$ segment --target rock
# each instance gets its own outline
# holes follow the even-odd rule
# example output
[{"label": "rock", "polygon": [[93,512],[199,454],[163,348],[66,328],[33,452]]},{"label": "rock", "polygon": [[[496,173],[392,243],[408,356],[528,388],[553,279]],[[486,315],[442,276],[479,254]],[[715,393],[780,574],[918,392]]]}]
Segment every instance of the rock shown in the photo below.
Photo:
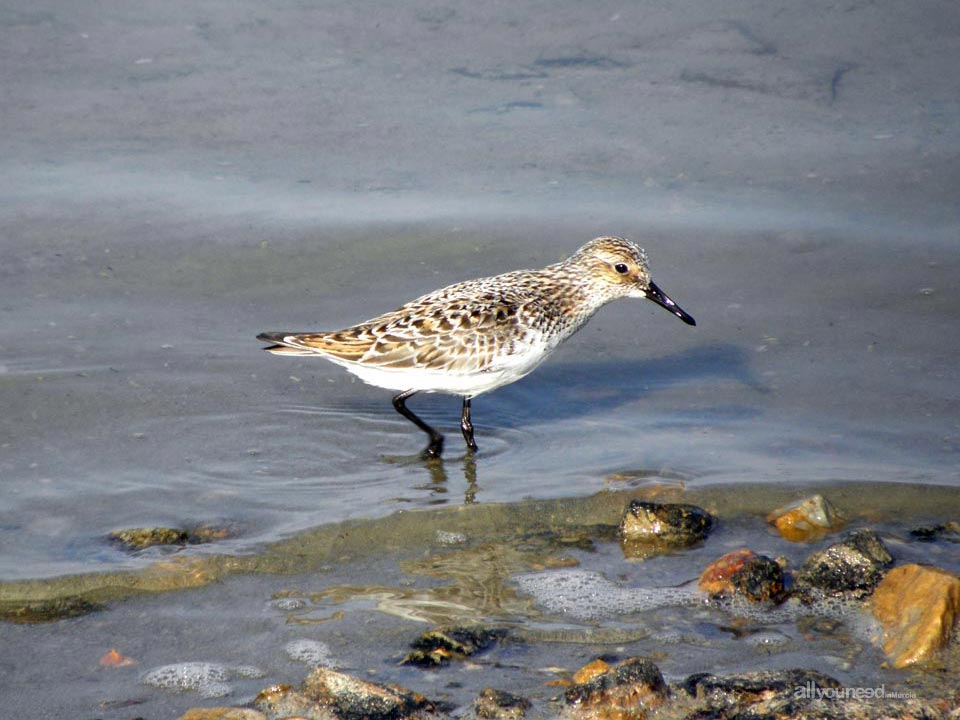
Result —
[{"label": "rock", "polygon": [[704,673],[691,676],[676,687],[676,700],[664,713],[671,717],[700,718],[741,718],[789,720],[803,718],[816,718],[820,720],[929,720],[952,717],[948,712],[957,706],[960,693],[955,689],[934,703],[888,696],[883,684],[875,687],[844,686],[839,681],[813,670],[793,669],[750,673],[720,677]]},{"label": "rock", "polygon": [[235,530],[228,527],[211,525],[201,525],[187,530],[187,540],[188,544],[205,544],[227,539],[235,535]]},{"label": "rock", "polygon": [[782,569],[776,561],[764,555],[759,555],[748,549],[742,549],[728,553],[709,564],[702,572],[697,586],[711,596],[742,596],[756,602],[768,601],[779,602],[785,598],[784,582]]},{"label": "rock", "polygon": [[180,716],[179,720],[267,720],[267,716],[256,710],[246,708],[216,707],[214,708],[192,708],[188,710]]},{"label": "rock", "polygon": [[871,601],[872,612],[883,626],[882,647],[895,667],[900,668],[926,661],[938,650],[946,645],[952,637],[957,616],[960,612],[960,577],[939,568],[916,565],[906,565],[891,569],[874,591]]},{"label": "rock", "polygon": [[128,551],[139,551],[157,545],[186,545],[188,538],[187,530],[165,527],[150,527],[148,528],[135,528],[119,530],[110,533],[109,538],[113,543]]},{"label": "rock", "polygon": [[600,658],[598,658],[577,670],[572,677],[572,684],[583,684],[588,682],[594,678],[609,671],[611,667],[610,663]]},{"label": "rock", "polygon": [[322,706],[288,684],[277,684],[264,689],[256,697],[252,703],[256,709],[270,718],[307,717],[313,720],[338,720],[332,708]]},{"label": "rock", "polygon": [[796,576],[797,588],[803,592],[816,591],[829,594],[851,594],[859,596],[867,596],[883,577],[884,571],[893,563],[893,559],[877,534],[864,529],[849,534],[845,539],[809,556],[803,563]]},{"label": "rock", "polygon": [[139,664],[137,660],[123,655],[116,648],[112,648],[99,658],[98,664],[103,667],[113,667],[118,668],[134,666]]},{"label": "rock", "polygon": [[414,650],[403,659],[402,663],[423,667],[442,665],[453,659],[462,659],[487,649],[506,635],[506,629],[489,629],[478,626],[458,626],[449,628],[439,628],[428,631],[412,644]]},{"label": "rock", "polygon": [[950,521],[945,523],[917,528],[911,531],[910,535],[915,539],[922,542],[945,541],[955,543],[960,543],[960,522],[954,521]]},{"label": "rock", "polygon": [[111,542],[127,552],[137,552],[153,546],[184,546],[188,544],[204,544],[227,538],[233,534],[229,528],[206,525],[201,525],[191,529],[187,529],[167,527],[153,527],[124,529],[111,532],[108,538]]},{"label": "rock", "polygon": [[478,720],[522,720],[531,706],[530,701],[525,698],[492,688],[484,688],[474,702],[474,711]]},{"label": "rock", "polygon": [[792,542],[808,542],[819,539],[843,527],[844,521],[837,509],[821,495],[816,494],[809,497],[778,508],[767,516],[767,522],[775,526],[782,537]]},{"label": "rock", "polygon": [[585,681],[575,683],[566,690],[563,697],[565,706],[564,717],[621,720],[646,718],[648,712],[662,705],[669,695],[669,690],[658,667],[649,660],[641,658],[631,658],[603,668],[594,662],[587,666],[589,670],[585,675],[580,673],[574,677],[588,677]]},{"label": "rock", "polygon": [[104,610],[106,606],[75,596],[32,602],[22,605],[14,605],[10,607],[0,606],[0,618],[9,622],[27,624],[53,622],[69,618],[81,616]]},{"label": "rock", "polygon": [[797,670],[762,671],[730,676],[718,676],[708,673],[700,673],[692,675],[679,684],[679,688],[692,697],[702,701],[712,709],[748,706],[760,701],[768,700],[777,695],[793,695],[798,688],[805,689],[809,695],[814,695],[816,689],[835,688],[843,687],[839,681],[816,671]]},{"label": "rock", "polygon": [[796,669],[758,672],[721,677],[703,673],[691,676],[676,686],[675,703],[661,711],[665,716],[691,718],[745,718],[779,720],[814,718],[818,720],[926,720],[949,717],[944,707],[953,707],[953,700],[945,699],[942,705],[924,703],[914,699],[906,700],[884,696],[884,687],[846,687],[835,679],[813,670]]},{"label": "rock", "polygon": [[302,694],[322,707],[332,709],[334,718],[365,718],[369,720],[389,719],[395,720],[436,717],[437,707],[424,696],[397,685],[374,683],[328,668],[318,667],[305,679],[301,690]]},{"label": "rock", "polygon": [[668,548],[688,547],[704,540],[714,526],[714,518],[704,510],[696,506],[688,504],[664,504],[633,499],[630,503],[621,520],[619,531],[625,555],[629,557],[645,557],[656,551]]}]

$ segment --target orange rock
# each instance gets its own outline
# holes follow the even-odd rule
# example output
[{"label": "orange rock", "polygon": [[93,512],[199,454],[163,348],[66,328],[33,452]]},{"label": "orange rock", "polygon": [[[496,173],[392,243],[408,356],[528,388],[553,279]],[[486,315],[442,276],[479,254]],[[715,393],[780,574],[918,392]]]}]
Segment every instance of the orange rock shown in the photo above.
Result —
[{"label": "orange rock", "polygon": [[599,658],[592,661],[578,670],[573,676],[573,683],[580,684],[587,682],[596,677],[606,672],[610,669],[610,664]]},{"label": "orange rock", "polygon": [[125,656],[119,653],[118,649],[111,649],[99,659],[99,665],[107,667],[123,667],[132,666],[138,664],[136,660]]},{"label": "orange rock", "polygon": [[733,594],[733,589],[730,579],[733,574],[741,570],[746,562],[751,559],[757,557],[755,553],[748,549],[741,549],[727,553],[708,565],[701,574],[698,584],[699,589],[712,595],[725,594]]},{"label": "orange rock", "polygon": [[[246,708],[215,707],[211,708],[192,708],[186,711],[178,720],[267,720],[267,717],[262,713],[252,709]],[[291,717],[286,720],[297,720]]]},{"label": "orange rock", "polygon": [[712,596],[741,596],[755,602],[781,602],[785,596],[783,572],[779,564],[774,560],[764,555],[758,555],[747,549],[741,549],[727,554],[707,566],[701,575],[698,586],[703,591]]},{"label": "orange rock", "polygon": [[821,495],[817,494],[812,496],[776,509],[767,516],[767,521],[775,526],[783,538],[792,542],[808,542],[819,539],[844,526],[843,518],[837,509]]},{"label": "orange rock", "polygon": [[900,668],[925,661],[950,641],[956,619],[960,611],[960,577],[939,568],[912,564],[893,568],[886,575],[874,591],[871,601],[873,613],[883,626],[883,648],[895,667]]}]

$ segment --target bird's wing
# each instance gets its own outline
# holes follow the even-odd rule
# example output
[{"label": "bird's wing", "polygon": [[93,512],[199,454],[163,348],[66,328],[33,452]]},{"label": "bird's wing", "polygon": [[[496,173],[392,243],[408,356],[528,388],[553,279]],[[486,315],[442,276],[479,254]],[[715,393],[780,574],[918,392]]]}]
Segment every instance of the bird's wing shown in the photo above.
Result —
[{"label": "bird's wing", "polygon": [[386,369],[414,369],[461,374],[489,371],[533,341],[540,330],[529,323],[532,308],[540,300],[531,287],[478,280],[458,284],[433,292],[390,312],[353,327],[328,333],[266,333],[261,339],[278,343],[296,354],[322,354],[347,362],[357,362]]}]

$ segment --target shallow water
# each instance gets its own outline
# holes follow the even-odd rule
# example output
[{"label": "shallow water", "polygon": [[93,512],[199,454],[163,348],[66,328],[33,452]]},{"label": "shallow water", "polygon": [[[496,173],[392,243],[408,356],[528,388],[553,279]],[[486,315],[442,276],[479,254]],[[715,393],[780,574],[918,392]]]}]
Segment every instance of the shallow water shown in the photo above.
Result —
[{"label": "shallow water", "polygon": [[[40,706],[53,717],[84,710],[99,717],[174,717],[193,705],[241,704],[272,683],[298,683],[308,670],[304,655],[364,677],[399,683],[461,707],[489,685],[522,694],[535,702],[534,717],[551,717],[550,700],[561,691],[552,684],[595,657],[652,656],[671,682],[696,672],[732,673],[763,668],[816,667],[851,687],[885,687],[887,692],[909,692],[928,703],[942,695],[944,674],[890,670],[872,640],[878,630],[858,603],[823,603],[810,608],[791,602],[777,608],[712,605],[690,585],[706,563],[727,551],[747,545],[796,567],[810,551],[833,541],[832,537],[809,545],[786,542],[767,529],[764,513],[807,488],[777,486],[709,486],[696,490],[634,478],[610,478],[610,490],[587,498],[449,507],[346,522],[307,531],[256,556],[211,558],[205,563],[155,565],[148,573],[86,576],[44,586],[4,587],[4,597],[25,590],[30,597],[71,592],[107,602],[108,611],[43,625],[0,625],[0,640],[8,650],[3,677],[14,714]],[[879,532],[898,563],[927,562],[960,572],[960,554],[950,541],[921,542],[909,536],[910,523],[935,521],[954,500],[951,487],[847,483],[828,492],[853,528],[868,526]],[[626,559],[612,531],[630,497],[694,501],[720,517],[719,527],[702,546],[636,561]],[[437,624],[478,623],[510,630],[506,639],[467,662],[427,671],[398,664],[420,633]],[[97,659],[112,646],[137,663],[126,667],[98,667]],[[946,677],[957,673],[956,652]],[[167,592],[143,596],[145,590],[161,588]]]},{"label": "shallow water", "polygon": [[[505,235],[483,242],[462,231],[434,258],[438,235],[377,228],[353,231],[367,239],[346,245],[341,236],[290,239],[277,249],[239,242],[200,249],[174,242],[110,253],[111,278],[100,277],[100,265],[75,272],[45,267],[44,291],[31,299],[7,285],[13,328],[3,376],[5,442],[1,577],[22,578],[143,564],[102,541],[111,530],[131,526],[223,524],[237,528],[226,547],[238,551],[316,524],[446,502],[486,502],[593,493],[610,473],[641,472],[699,483],[891,480],[957,485],[956,339],[948,332],[959,259],[930,245],[898,252],[898,266],[852,276],[883,244],[851,238],[800,254],[756,231],[736,238],[736,254],[691,230],[663,242],[654,278],[699,320],[692,330],[649,303],[622,301],[605,308],[534,375],[473,402],[480,456],[465,467],[455,397],[420,396],[410,405],[448,433],[447,457],[439,468],[416,460],[423,435],[391,409],[389,392],[363,385],[338,368],[318,360],[270,357],[252,337],[263,328],[339,327],[397,305],[434,285],[517,266],[547,263],[565,251],[547,236],[518,245]],[[396,262],[363,255],[382,241],[404,250]],[[881,290],[898,282],[904,265],[912,266],[911,287],[891,298]],[[810,276],[778,295],[773,278],[793,277],[800,266]],[[739,260],[751,251],[766,258],[764,278]],[[70,242],[59,257],[92,255],[95,248]],[[186,270],[151,275],[151,269],[172,264]],[[855,303],[851,286],[860,278],[862,299]],[[20,246],[18,258],[36,252]]]},{"label": "shallow water", "polygon": [[[958,374],[960,126],[955,9],[950,3],[795,6],[789,3],[575,4],[492,6],[462,3],[288,5],[167,3],[153,8],[8,1],[0,11],[0,405],[0,581],[143,569],[171,553],[156,548],[132,556],[105,541],[113,529],[154,525],[226,527],[229,539],[179,550],[175,557],[239,556],[316,526],[422,508],[590,496],[613,483],[660,479],[696,488],[729,483],[789,490],[815,482],[832,491],[860,481],[946,487],[942,520],[960,505]],[[327,362],[269,357],[254,338],[259,331],[345,327],[449,282],[561,260],[589,237],[624,234],[648,248],[655,281],[699,322],[691,329],[648,302],[622,301],[607,307],[530,377],[473,402],[480,453],[474,464],[462,457],[456,397],[416,397],[410,406],[448,433],[444,463],[421,463],[422,434],[391,410],[389,392],[365,386]],[[230,577],[228,586],[251,600],[233,607],[217,587],[180,599],[129,600],[106,613],[47,626],[2,629],[42,662],[28,668],[35,678],[58,677],[59,647],[100,648],[112,632],[153,666],[193,658],[190,644],[164,641],[163,615],[186,636],[232,609],[203,644],[222,662],[245,665],[277,623],[258,625],[265,589],[261,581]],[[372,566],[345,563],[336,582],[366,581]],[[341,646],[368,621],[354,615]],[[50,701],[70,708],[66,687]]]}]

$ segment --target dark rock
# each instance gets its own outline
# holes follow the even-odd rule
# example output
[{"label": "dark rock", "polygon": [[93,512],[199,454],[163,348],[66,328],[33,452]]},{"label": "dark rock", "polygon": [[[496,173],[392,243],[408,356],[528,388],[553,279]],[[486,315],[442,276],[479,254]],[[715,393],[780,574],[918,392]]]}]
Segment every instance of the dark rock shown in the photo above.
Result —
[{"label": "dark rock", "polygon": [[868,595],[883,577],[885,569],[893,564],[893,559],[877,534],[865,529],[848,534],[843,540],[809,556],[803,563],[796,576],[797,590],[806,593],[810,591],[832,594],[851,594],[859,596]]},{"label": "dark rock", "polygon": [[699,588],[712,596],[742,596],[756,602],[770,601],[779,602],[786,598],[782,568],[776,561],[766,556],[745,549],[728,553],[707,566],[702,573],[698,584]]},{"label": "dark rock", "polygon": [[845,687],[839,681],[813,670],[796,669],[749,673],[722,677],[705,673],[693,675],[677,685],[674,702],[662,711],[667,717],[768,720],[786,720],[814,718],[818,720],[887,720],[894,717],[903,720],[930,720],[950,717],[948,708],[955,707],[960,691],[951,690],[950,697],[936,703],[885,697],[883,687]]},{"label": "dark rock", "polygon": [[457,626],[448,628],[438,628],[426,632],[411,645],[415,649],[403,659],[402,663],[423,667],[442,665],[452,660],[465,658],[487,649],[506,635],[506,630],[497,628],[490,629],[479,626]]},{"label": "dark rock", "polygon": [[478,720],[522,720],[531,706],[530,701],[525,698],[492,688],[483,689],[474,702],[474,711]]},{"label": "dark rock", "polygon": [[923,542],[945,541],[955,543],[960,543],[960,522],[954,521],[950,521],[945,523],[917,528],[909,532],[914,539]]},{"label": "dark rock", "polygon": [[[646,711],[661,706],[669,695],[669,690],[658,667],[652,661],[642,658],[631,658],[612,665],[594,662],[587,666],[591,671],[585,674],[588,678],[569,687],[564,694],[563,701],[566,706],[565,717],[643,717]],[[584,673],[578,673],[579,677],[584,677]]]},{"label": "dark rock", "polygon": [[650,547],[659,549],[691,546],[704,540],[714,526],[714,518],[704,510],[696,506],[688,504],[664,504],[633,499],[622,517],[619,530],[625,554],[629,557],[650,555]]},{"label": "dark rock", "polygon": [[798,669],[793,670],[765,671],[729,676],[718,676],[708,673],[700,673],[689,676],[677,686],[693,698],[722,698],[724,702],[736,703],[751,702],[774,693],[793,692],[798,688],[841,688],[841,682],[817,671]]}]

